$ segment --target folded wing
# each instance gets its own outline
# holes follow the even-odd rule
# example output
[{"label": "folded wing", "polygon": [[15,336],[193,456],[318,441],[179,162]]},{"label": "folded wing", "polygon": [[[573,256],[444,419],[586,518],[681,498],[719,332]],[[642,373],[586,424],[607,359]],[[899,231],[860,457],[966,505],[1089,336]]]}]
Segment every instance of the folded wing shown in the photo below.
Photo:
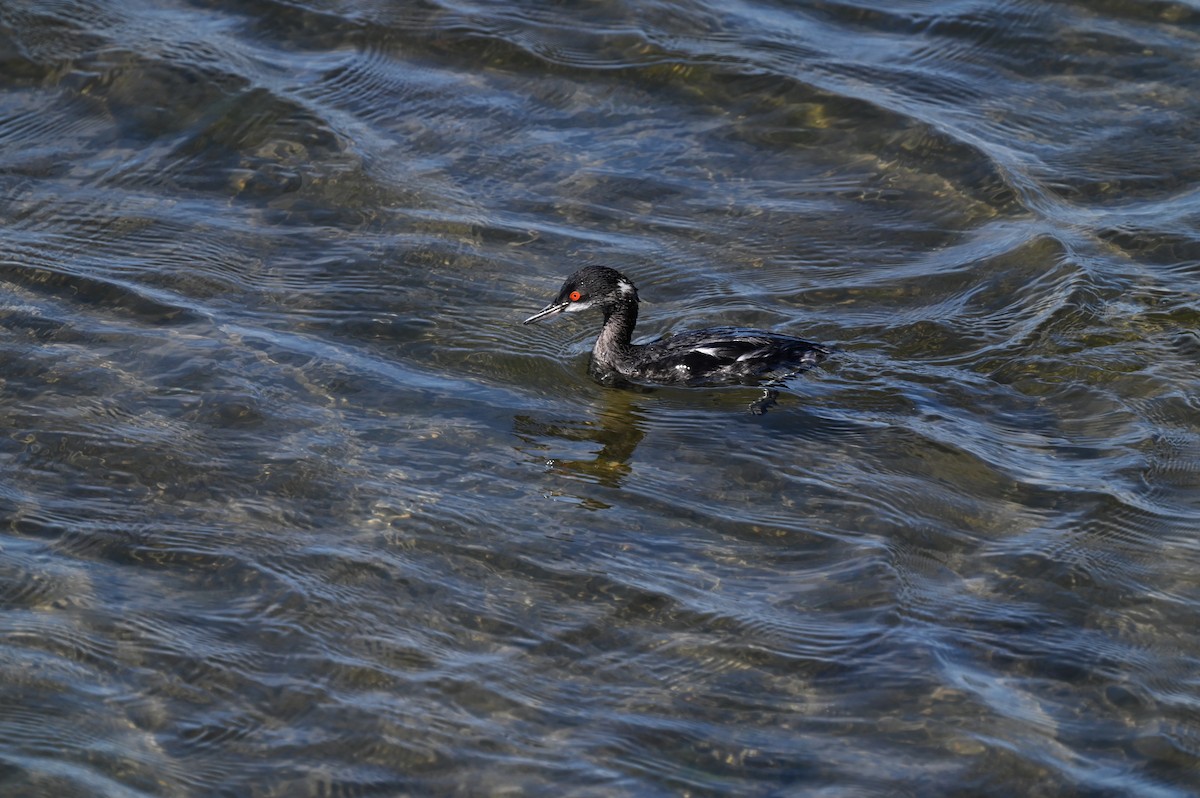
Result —
[{"label": "folded wing", "polygon": [[671,337],[650,345],[655,351],[656,360],[666,369],[672,369],[677,381],[698,384],[735,381],[750,384],[782,379],[810,368],[826,359],[832,352],[827,347],[797,338],[760,331],[749,331],[737,328],[713,328]]}]

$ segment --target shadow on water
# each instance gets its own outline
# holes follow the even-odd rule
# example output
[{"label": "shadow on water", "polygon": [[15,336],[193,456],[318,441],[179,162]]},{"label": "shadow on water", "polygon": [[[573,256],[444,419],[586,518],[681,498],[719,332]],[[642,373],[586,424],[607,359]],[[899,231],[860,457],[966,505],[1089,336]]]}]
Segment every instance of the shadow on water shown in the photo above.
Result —
[{"label": "shadow on water", "polygon": [[[816,418],[805,412],[803,386],[796,389],[779,388],[781,399],[766,416],[752,415],[747,401],[762,396],[761,388],[739,386],[724,388],[653,388],[634,386],[611,387],[592,384],[594,416],[591,420],[522,414],[514,418],[513,429],[521,444],[516,449],[531,461],[542,464],[550,474],[597,484],[607,488],[620,488],[631,472],[634,456],[650,425],[660,429],[725,425],[729,421],[773,429],[772,434],[799,439],[837,438],[838,425],[830,418]],[[580,497],[580,503],[589,509],[606,509],[610,506],[593,496]],[[801,384],[805,377],[795,377],[793,381]],[[680,417],[671,421],[672,413]]]}]

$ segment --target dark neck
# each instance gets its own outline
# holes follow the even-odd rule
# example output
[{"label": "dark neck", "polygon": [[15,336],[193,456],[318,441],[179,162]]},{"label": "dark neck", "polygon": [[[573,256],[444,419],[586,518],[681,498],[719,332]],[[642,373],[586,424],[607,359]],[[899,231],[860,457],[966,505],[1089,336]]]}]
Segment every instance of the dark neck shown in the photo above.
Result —
[{"label": "dark neck", "polygon": [[634,299],[619,302],[604,310],[604,325],[593,349],[593,366],[608,370],[621,371],[620,365],[628,359],[634,347],[631,343],[632,333],[637,322],[638,310],[638,302]]}]

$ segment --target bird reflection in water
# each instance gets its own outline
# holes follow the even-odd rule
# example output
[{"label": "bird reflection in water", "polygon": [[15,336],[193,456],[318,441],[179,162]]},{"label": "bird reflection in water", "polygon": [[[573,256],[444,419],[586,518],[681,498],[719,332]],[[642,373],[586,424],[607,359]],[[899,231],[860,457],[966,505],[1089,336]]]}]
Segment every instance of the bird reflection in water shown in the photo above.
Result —
[{"label": "bird reflection in water", "polygon": [[[554,418],[545,419],[522,415],[514,417],[514,431],[522,442],[519,449],[545,463],[551,472],[612,488],[619,487],[631,471],[630,458],[645,435],[645,420],[639,408],[641,397],[637,392],[621,391],[602,391],[603,405],[593,420]],[[590,509],[605,509],[609,506],[592,496],[577,496],[581,503]],[[579,457],[580,449],[585,449],[591,457]]]}]

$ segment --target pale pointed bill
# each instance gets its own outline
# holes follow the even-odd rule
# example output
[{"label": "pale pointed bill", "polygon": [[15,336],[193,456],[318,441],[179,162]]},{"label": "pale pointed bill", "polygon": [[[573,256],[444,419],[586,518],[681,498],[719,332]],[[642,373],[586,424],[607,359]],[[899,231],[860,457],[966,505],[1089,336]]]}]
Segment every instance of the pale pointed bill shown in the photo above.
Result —
[{"label": "pale pointed bill", "polygon": [[533,323],[562,312],[567,309],[570,303],[566,302],[560,303],[551,303],[543,309],[521,322],[526,325]]}]

